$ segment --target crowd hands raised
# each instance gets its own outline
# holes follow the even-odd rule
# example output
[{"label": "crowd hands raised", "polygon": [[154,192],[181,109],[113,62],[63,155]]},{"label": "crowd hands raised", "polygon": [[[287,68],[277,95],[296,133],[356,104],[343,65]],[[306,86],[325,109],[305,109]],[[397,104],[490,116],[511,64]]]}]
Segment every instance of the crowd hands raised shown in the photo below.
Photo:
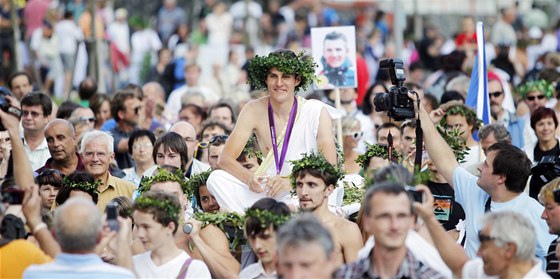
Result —
[{"label": "crowd hands raised", "polygon": [[[543,167],[553,165],[560,149],[558,144],[559,42],[551,49],[552,32],[529,32],[513,24],[514,8],[502,8],[490,43],[497,47],[487,80],[493,123],[483,125],[472,109],[463,104],[470,80],[465,67],[473,58],[473,18],[462,18],[463,28],[451,52],[434,26],[428,26],[425,36],[404,60],[407,72],[406,87],[419,93],[408,97],[421,100],[413,118],[398,122],[375,110],[374,97],[392,87],[388,74],[376,67],[378,57],[391,57],[392,41],[381,10],[371,22],[356,22],[358,28],[369,31],[370,36],[362,40],[357,63],[358,88],[340,88],[341,108],[333,108],[336,91],[311,91],[314,67],[296,53],[307,48],[304,29],[310,27],[309,19],[288,12],[310,8],[329,25],[338,18],[315,12],[337,10],[293,0],[279,10],[279,2],[273,0],[257,26],[258,14],[243,22],[235,16],[241,11],[258,12],[255,2],[238,1],[229,9],[219,1],[205,4],[197,30],[188,30],[182,9],[172,0],[166,0],[158,15],[156,33],[148,27],[135,31],[130,42],[117,40],[128,30],[126,9],[115,10],[115,21],[100,29],[114,37],[113,45],[115,89],[86,77],[77,86],[79,101],[57,102],[56,73],[68,66],[70,56],[61,53],[62,65],[48,52],[47,34],[53,21],[39,22],[31,44],[43,68],[47,69],[45,93],[38,92],[28,72],[10,72],[4,99],[11,109],[0,109],[0,134],[2,191],[0,254],[2,258],[0,277],[109,278],[452,278],[559,278],[560,179]],[[254,57],[252,47],[247,47],[246,60],[254,63],[239,64],[236,50],[230,52],[227,66],[215,65],[211,76],[203,78],[198,49],[206,45],[233,45],[240,23],[269,30],[248,35],[266,47],[267,55]],[[137,58],[152,53],[156,62],[147,75],[141,76]],[[417,127],[423,131],[422,163],[414,167]],[[68,5],[65,20],[54,25],[70,29],[72,5]],[[335,142],[336,118],[341,118],[342,142]],[[517,39],[529,39],[533,48],[522,49],[516,46]],[[64,92],[70,92],[71,82],[64,80]],[[37,8],[37,1],[29,1],[28,8]],[[110,11],[102,3],[98,11]],[[530,168],[541,161],[541,168]]]}]

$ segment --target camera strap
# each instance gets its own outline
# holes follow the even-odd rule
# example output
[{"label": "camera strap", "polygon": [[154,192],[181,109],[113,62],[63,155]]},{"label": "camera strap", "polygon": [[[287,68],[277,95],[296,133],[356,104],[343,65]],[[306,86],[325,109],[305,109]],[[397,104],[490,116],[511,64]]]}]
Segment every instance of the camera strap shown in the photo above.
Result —
[{"label": "camera strap", "polygon": [[[423,141],[423,132],[421,127],[421,123],[419,114],[418,114],[416,122],[416,126],[415,130],[416,136],[416,144],[415,142],[416,147],[414,165],[414,172],[415,174],[420,172],[421,168],[422,161]],[[420,107],[420,102],[419,98],[417,102],[418,104],[418,110]],[[418,99],[418,93],[414,92],[416,95]]]}]

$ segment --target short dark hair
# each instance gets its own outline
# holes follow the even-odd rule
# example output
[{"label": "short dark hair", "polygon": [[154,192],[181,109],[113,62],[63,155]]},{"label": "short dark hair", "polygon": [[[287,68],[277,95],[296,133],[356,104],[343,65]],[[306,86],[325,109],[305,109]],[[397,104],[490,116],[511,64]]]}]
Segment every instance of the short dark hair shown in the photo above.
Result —
[{"label": "short dark hair", "polygon": [[96,81],[92,78],[88,77],[82,81],[79,85],[78,90],[78,94],[81,100],[88,100],[94,96],[97,92],[98,88]]},{"label": "short dark hair", "polygon": [[137,98],[137,96],[131,91],[125,90],[127,91],[123,90],[122,91],[118,91],[113,97],[111,101],[111,113],[114,119],[118,122],[120,119],[118,115],[119,110],[120,111],[126,111],[126,109],[125,102],[130,99]]},{"label": "short dark hair", "polygon": [[28,80],[29,84],[31,85],[33,84],[33,80],[31,75],[28,73],[24,71],[17,71],[9,76],[8,81],[8,85],[11,91],[13,89],[12,86],[12,81],[16,78],[20,76],[25,76]]},{"label": "short dark hair", "polygon": [[[55,199],[56,204],[59,206],[63,204],[69,199],[71,191],[75,190],[76,191],[81,191],[86,193],[91,196],[94,203],[97,204],[98,200],[98,193],[95,191],[98,189],[91,189],[87,191],[81,188],[74,187],[74,188],[64,185],[60,189]],[[89,183],[93,184],[95,181],[94,177],[88,173],[84,171],[76,171],[66,177],[68,181],[76,183]]]},{"label": "short dark hair", "polygon": [[81,107],[80,105],[72,101],[67,100],[69,101],[64,101],[59,107],[57,111],[56,118],[59,118],[68,120],[71,116],[71,115],[76,109]]},{"label": "short dark hair", "polygon": [[[289,208],[285,203],[277,201],[272,198],[262,198],[253,204],[248,210],[253,210],[257,209],[263,211],[267,211],[280,216],[288,216],[292,213]],[[270,222],[266,224],[262,224],[260,218],[250,217],[245,220],[245,232],[247,237],[253,237],[258,235],[262,233],[272,225],[273,230],[277,231],[279,226],[276,223]]]},{"label": "short dark hair", "polygon": [[56,188],[58,188],[62,187],[63,183],[63,175],[57,170],[45,169],[45,170],[41,172],[38,176],[35,177],[35,181],[38,186],[40,187],[44,185],[51,185]]},{"label": "short dark hair", "polygon": [[39,92],[32,92],[28,94],[27,94],[22,98],[21,103],[22,106],[41,106],[43,111],[43,115],[46,116],[50,115],[52,111],[52,101],[50,97],[46,94]]},{"label": "short dark hair", "polygon": [[425,94],[424,97],[424,101],[431,104],[432,109],[435,109],[439,107],[439,103],[437,99],[434,95],[430,94]]},{"label": "short dark hair", "polygon": [[441,97],[440,103],[443,104],[444,104],[450,101],[459,101],[464,102],[465,100],[464,96],[460,93],[459,92],[454,90],[449,90],[451,91],[445,91]]},{"label": "short dark hair", "polygon": [[515,193],[520,193],[524,191],[528,177],[531,173],[531,166],[532,164],[525,153],[520,149],[510,144],[501,142],[497,142],[488,148],[487,152],[495,151],[496,153],[493,162],[493,174],[500,175],[504,175],[506,178],[505,185],[508,190]]},{"label": "short dark hair", "polygon": [[216,127],[218,127],[224,130],[225,134],[230,134],[230,130],[223,124],[220,122],[218,122],[210,119],[202,123],[202,128],[200,134],[201,139],[204,133],[207,129],[213,129]]},{"label": "short dark hair", "polygon": [[340,40],[338,39],[345,41],[343,42],[347,42],[347,38],[346,37],[343,33],[335,31],[329,33],[324,37],[324,41],[331,40]]},{"label": "short dark hair", "polygon": [[153,146],[155,143],[156,139],[154,133],[149,130],[141,129],[140,129],[138,130],[133,131],[129,138],[128,143],[128,150],[129,154],[132,154],[133,146],[136,140],[143,137],[148,137]]},{"label": "short dark hair", "polygon": [[403,184],[398,183],[394,182],[386,181],[372,186],[368,188],[365,195],[364,202],[364,214],[367,216],[371,216],[371,211],[373,207],[371,201],[374,196],[379,193],[383,193],[393,195],[400,195],[401,193],[405,193],[409,200],[410,211],[411,215],[414,212],[412,202],[411,196],[407,192]]},{"label": "short dark hair", "polygon": [[186,144],[184,139],[178,134],[174,132],[167,132],[159,137],[156,141],[154,145],[153,154],[152,153],[154,162],[157,162],[157,152],[159,148],[163,145],[166,150],[168,150],[179,153],[181,160],[181,167],[183,171],[187,171],[184,168],[188,161],[188,148]]},{"label": "short dark hair", "polygon": [[215,105],[211,107],[208,111],[208,113],[209,117],[212,113],[212,111],[218,108],[224,108],[222,107],[228,108],[231,114],[232,119],[232,123],[235,123],[236,121],[236,115],[232,106],[232,105],[226,102],[220,102]]},{"label": "short dark hair", "polygon": [[385,122],[377,128],[377,136],[376,136],[378,139],[379,131],[380,131],[384,129],[396,128],[399,132],[401,131],[400,127],[394,123],[392,122]]},{"label": "short dark hair", "polygon": [[187,103],[189,104],[183,104],[179,112],[184,111],[182,110],[188,109],[194,114],[201,117],[203,120],[206,119],[207,115],[205,111],[199,106],[195,104],[191,103]]},{"label": "short dark hair", "polygon": [[416,119],[410,119],[403,122],[400,127],[401,134],[403,134],[404,130],[404,128],[409,128],[416,129],[417,123],[416,124]]},{"label": "short dark hair", "polygon": [[552,118],[556,127],[558,127],[558,120],[555,112],[553,109],[544,107],[540,107],[535,110],[532,114],[530,120],[530,124],[532,129],[534,130],[536,126],[536,123],[543,119],[548,118]]},{"label": "short dark hair", "polygon": [[336,187],[338,180],[338,176],[334,174],[327,172],[323,172],[319,170],[311,168],[306,168],[308,169],[302,169],[293,173],[293,175],[296,179],[300,179],[304,177],[304,176],[308,174],[312,176],[320,179],[324,181],[325,183],[325,187],[332,185]]}]

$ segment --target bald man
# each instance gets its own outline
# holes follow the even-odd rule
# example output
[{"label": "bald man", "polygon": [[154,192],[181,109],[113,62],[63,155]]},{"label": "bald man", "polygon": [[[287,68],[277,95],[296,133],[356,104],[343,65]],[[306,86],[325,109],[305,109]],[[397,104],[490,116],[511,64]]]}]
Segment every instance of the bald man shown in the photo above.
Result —
[{"label": "bald man", "polygon": [[73,111],[69,119],[68,119],[74,126],[75,131],[77,140],[81,138],[79,137],[86,132],[94,129],[95,122],[96,118],[92,110],[88,107],[79,107]]},{"label": "bald man", "polygon": [[51,157],[46,162],[44,166],[36,170],[38,174],[47,169],[55,169],[66,175],[70,174],[77,170],[82,171],[85,169],[80,155],[78,154],[76,146],[76,134],[73,126],[69,121],[62,119],[54,119],[47,124],[44,130],[45,137]]},{"label": "bald man", "polygon": [[[52,263],[31,266],[24,273],[23,278],[78,278],[86,276],[92,278],[136,278],[130,270],[103,262],[101,258],[96,254],[95,248],[103,238],[102,228],[103,228],[102,214],[92,202],[81,197],[74,197],[67,201],[55,211],[54,224],[54,235],[60,245],[62,253],[58,254]],[[130,253],[127,249],[119,249],[119,252]],[[118,243],[118,247],[123,247],[122,243]],[[79,268],[75,268],[79,261]]]},{"label": "bald man", "polygon": [[185,141],[188,148],[188,157],[186,177],[190,177],[191,175],[199,173],[210,169],[210,165],[204,163],[194,158],[194,152],[198,147],[197,143],[196,131],[194,127],[189,123],[185,121],[179,121],[172,126],[169,131],[174,132],[180,135]]}]

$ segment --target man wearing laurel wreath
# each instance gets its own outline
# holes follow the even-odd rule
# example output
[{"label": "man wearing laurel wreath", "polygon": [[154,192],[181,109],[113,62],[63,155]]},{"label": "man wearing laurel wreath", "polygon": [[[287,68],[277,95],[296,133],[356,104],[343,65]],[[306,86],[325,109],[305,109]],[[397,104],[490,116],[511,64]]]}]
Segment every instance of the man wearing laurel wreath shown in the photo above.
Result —
[{"label": "man wearing laurel wreath", "polygon": [[[278,50],[266,56],[257,56],[249,62],[249,82],[256,88],[269,91],[269,95],[248,103],[240,113],[237,123],[226,144],[219,162],[221,169],[213,172],[208,179],[208,188],[223,209],[242,213],[256,201],[266,196],[294,204],[294,200],[290,200],[291,185],[287,177],[291,171],[290,161],[302,158],[300,154],[321,151],[330,163],[336,164],[336,151],[332,129],[332,120],[324,103],[314,100],[307,100],[295,94],[300,88],[305,89],[315,79],[314,72],[316,65],[311,59],[304,58],[302,52],[298,55],[288,50]],[[261,151],[266,155],[261,165],[254,173],[244,168],[236,159],[253,133],[255,134]]]}]

